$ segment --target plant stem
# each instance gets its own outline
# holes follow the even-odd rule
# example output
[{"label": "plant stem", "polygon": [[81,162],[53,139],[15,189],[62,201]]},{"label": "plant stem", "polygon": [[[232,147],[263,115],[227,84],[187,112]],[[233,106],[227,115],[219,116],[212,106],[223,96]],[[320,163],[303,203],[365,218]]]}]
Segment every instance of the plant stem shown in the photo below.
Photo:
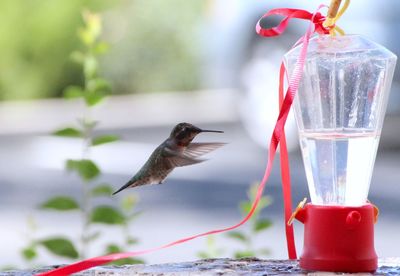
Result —
[{"label": "plant stem", "polygon": [[83,182],[85,183],[82,183],[82,221],[83,221],[81,233],[81,247],[82,245],[80,256],[81,258],[85,259],[87,254],[88,246],[89,241],[88,236],[90,225],[89,218],[90,198],[88,188],[88,183]]},{"label": "plant stem", "polygon": [[[89,238],[90,224],[90,213],[91,199],[89,187],[89,183],[85,181],[82,181],[82,221],[81,244],[82,247],[81,252],[81,258],[86,258],[90,240]],[[88,123],[91,119],[90,112],[90,108],[86,106],[85,108],[83,121],[82,126],[83,124],[83,132],[84,134],[82,154],[82,159],[88,159],[90,155],[90,148],[92,137],[92,127],[90,127]],[[85,81],[85,87],[86,85],[86,79]]]}]

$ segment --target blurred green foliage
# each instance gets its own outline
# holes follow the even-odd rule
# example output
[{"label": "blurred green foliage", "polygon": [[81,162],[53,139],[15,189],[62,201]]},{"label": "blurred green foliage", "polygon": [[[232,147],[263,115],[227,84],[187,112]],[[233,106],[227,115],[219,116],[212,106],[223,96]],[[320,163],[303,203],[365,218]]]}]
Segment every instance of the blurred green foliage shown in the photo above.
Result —
[{"label": "blurred green foliage", "polygon": [[[256,246],[256,237],[270,229],[272,225],[272,221],[267,218],[261,217],[261,212],[271,204],[272,200],[269,196],[261,196],[256,209],[246,224],[247,228],[242,227],[228,232],[224,235],[228,238],[236,241],[241,247],[230,254],[234,258],[238,258],[255,257],[266,256],[270,254],[269,248]],[[219,246],[214,236],[207,236],[206,245],[204,250],[197,253],[198,257],[203,259],[216,258],[223,256],[229,256],[227,248]],[[248,188],[247,195],[248,199],[239,203],[239,209],[243,217],[246,217],[250,212],[255,201],[259,186],[259,183],[254,183]]]},{"label": "blurred green foliage", "polygon": [[199,25],[206,1],[198,0],[187,1],[183,0],[133,0],[123,4],[106,18],[105,31],[108,41],[114,42],[111,50],[104,60],[105,64],[103,73],[109,79],[113,80],[114,90],[120,93],[177,90],[190,90],[198,88],[199,82],[199,49],[200,45],[199,34]]},{"label": "blurred green foliage", "polygon": [[76,0],[61,1],[53,0],[5,0],[0,2],[1,15],[0,20],[0,100],[19,99],[26,99],[61,96],[63,88],[69,85],[83,86],[83,80],[79,66],[70,62],[68,57],[72,50],[82,47],[76,35],[76,29],[83,23],[79,12],[85,8],[96,11],[102,11],[104,15],[105,39],[111,42],[112,50],[101,61],[104,70],[103,75],[115,84],[115,93],[123,93],[174,90],[186,90],[196,88],[198,83],[197,66],[198,59],[197,55],[196,24],[201,16],[204,1],[196,0],[187,1],[183,0]]},{"label": "blurred green foliage", "polygon": [[[242,248],[234,252],[234,258],[256,257],[269,255],[270,253],[269,249],[265,247],[260,248],[256,248],[255,241],[256,236],[262,234],[272,226],[272,222],[270,219],[261,217],[261,212],[266,208],[272,203],[272,199],[267,196],[262,196],[259,201],[257,207],[246,225],[250,226],[249,229],[243,230],[237,230],[231,231],[227,233],[227,237],[237,241],[241,246]],[[256,197],[259,187],[259,183],[252,184],[247,192],[248,200],[239,202],[239,208],[243,216],[249,214],[255,201]]]},{"label": "blurred green foliage", "polygon": [[[102,31],[102,19],[99,14],[84,10],[82,14],[84,25],[78,29],[78,36],[85,49],[81,51],[74,51],[72,57],[81,67],[81,72],[83,73],[84,85],[80,86],[68,86],[64,92],[64,98],[69,99],[73,98],[83,101],[86,109],[78,120],[78,126],[73,126],[60,129],[53,132],[56,136],[80,139],[82,143],[82,159],[69,159],[65,162],[66,170],[76,173],[81,178],[81,194],[80,198],[63,195],[55,195],[43,202],[39,207],[43,210],[61,213],[72,211],[80,213],[82,220],[82,227],[79,241],[67,237],[65,231],[61,234],[44,238],[38,238],[35,233],[37,228],[34,222],[29,223],[30,228],[27,246],[22,249],[21,253],[24,260],[32,266],[38,257],[39,249],[44,249],[56,256],[74,259],[85,258],[90,245],[100,237],[103,232],[97,226],[94,230],[94,224],[111,227],[119,227],[121,232],[119,236],[123,240],[122,244],[116,243],[114,239],[105,246],[105,254],[123,251],[137,243],[138,239],[132,236],[129,226],[139,213],[134,210],[138,201],[137,197],[129,195],[122,198],[117,206],[114,199],[110,198],[113,189],[111,185],[103,182],[97,182],[101,174],[101,169],[90,157],[91,148],[116,141],[120,138],[114,134],[102,135],[95,135],[93,132],[98,122],[92,119],[89,114],[91,109],[102,101],[111,91],[111,84],[99,75],[98,58],[108,50],[108,44],[100,39]],[[141,259],[131,258],[126,260],[122,263],[144,263]],[[96,203],[96,199],[101,197],[108,199],[110,203]]]}]

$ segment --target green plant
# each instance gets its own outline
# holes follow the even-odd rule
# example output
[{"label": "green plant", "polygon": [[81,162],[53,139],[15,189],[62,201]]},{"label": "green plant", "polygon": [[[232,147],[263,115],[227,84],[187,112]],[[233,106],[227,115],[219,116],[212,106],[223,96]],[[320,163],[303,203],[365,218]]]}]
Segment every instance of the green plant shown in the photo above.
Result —
[{"label": "green plant", "polygon": [[136,0],[126,2],[125,5],[121,5],[118,12],[124,15],[124,22],[130,26],[137,26],[131,31],[126,30],[126,35],[117,43],[105,60],[108,66],[103,69],[104,73],[112,78],[118,93],[177,91],[191,91],[201,88],[201,73],[200,69],[202,64],[201,37],[197,35],[198,28],[207,8],[206,0],[193,0],[189,1],[183,0]]},{"label": "green plant", "polygon": [[[239,231],[240,230],[227,232],[227,237],[228,237],[237,241],[244,247],[240,250],[238,250],[234,253],[234,257],[237,258],[250,257],[269,254],[268,248],[262,248],[256,249],[254,246],[254,238],[258,235],[262,233],[272,226],[272,221],[267,218],[262,218],[260,214],[262,210],[271,204],[271,199],[266,196],[262,196],[256,209],[253,215],[248,223],[250,226],[247,230]],[[255,199],[257,191],[258,185],[253,183],[250,187],[247,193],[248,199],[245,201],[240,202],[239,207],[242,215],[246,215],[250,210]]]},{"label": "green plant", "polygon": [[[75,86],[70,86],[65,89],[64,95],[66,99],[82,99],[85,103],[85,109],[83,117],[78,119],[77,125],[66,127],[52,133],[57,136],[81,139],[83,144],[81,159],[70,159],[66,161],[66,169],[77,174],[81,180],[81,200],[65,195],[61,195],[50,198],[40,205],[39,209],[61,212],[75,211],[80,213],[82,218],[82,226],[80,238],[78,243],[63,235],[58,235],[42,239],[31,237],[28,246],[21,251],[24,259],[30,262],[37,258],[39,246],[55,255],[72,259],[85,258],[90,245],[101,236],[101,231],[92,226],[99,224],[105,226],[120,226],[123,239],[123,243],[110,242],[105,245],[105,253],[112,253],[125,250],[129,246],[136,244],[138,240],[130,234],[129,227],[130,222],[139,214],[134,211],[138,198],[132,195],[122,198],[119,207],[114,206],[113,201],[110,197],[113,188],[107,183],[96,183],[101,173],[100,167],[90,158],[92,148],[119,140],[116,135],[95,135],[94,130],[98,123],[90,117],[92,107],[102,102],[111,91],[111,87],[109,83],[98,75],[98,56],[106,52],[108,48],[107,44],[100,40],[101,28],[101,19],[99,15],[86,11],[83,14],[84,26],[78,30],[78,35],[84,47],[84,51],[74,51],[71,56],[74,61],[82,65],[83,69],[84,81],[83,87]],[[123,263],[143,263],[141,259],[125,259]],[[109,200],[107,204],[96,204],[94,199],[103,197],[102,202]]]},{"label": "green plant", "polygon": [[[260,212],[271,204],[271,199],[266,196],[262,196],[254,213],[246,225],[249,225],[248,229],[231,231],[226,234],[226,237],[239,242],[242,248],[233,252],[232,255],[235,258],[251,257],[270,254],[268,248],[255,248],[254,243],[256,236],[264,232],[272,226],[271,220],[261,217]],[[206,249],[197,253],[200,258],[212,258],[221,257],[222,254],[228,250],[217,246],[215,237],[209,236],[206,243]],[[249,212],[255,199],[258,186],[257,184],[252,184],[247,192],[248,200],[239,202],[239,208],[243,216],[247,215]]]},{"label": "green plant", "polygon": [[60,96],[64,87],[71,83],[80,83],[82,79],[79,72],[79,68],[68,62],[68,54],[80,44],[79,40],[74,36],[77,28],[81,23],[80,12],[83,6],[97,10],[104,10],[116,7],[121,2],[117,0],[81,0],[59,1],[46,0],[25,2],[27,1],[0,1],[0,10],[4,12],[0,18],[0,50],[2,58],[0,64],[0,71],[4,73],[0,74],[0,100],[22,100]]},{"label": "green plant", "polygon": [[224,249],[218,247],[217,245],[215,236],[210,235],[212,236],[207,236],[206,241],[206,246],[205,250],[199,251],[197,254],[198,257],[204,259],[217,258],[222,256],[225,251]]},{"label": "green plant", "polygon": [[94,10],[107,12],[107,28],[104,34],[113,43],[113,47],[101,61],[103,65],[101,70],[108,79],[112,79],[115,93],[135,93],[166,91],[188,91],[201,88],[201,74],[199,70],[201,63],[201,37],[198,32],[209,5],[203,0],[138,0],[132,1],[110,0],[79,0],[57,1],[49,0],[31,1],[17,0],[15,1],[0,1],[0,10],[3,11],[0,20],[0,50],[1,54],[0,71],[0,100],[24,100],[62,96],[63,89],[70,84],[81,84],[83,80],[78,67],[68,61],[66,57],[72,50],[77,48],[80,42],[74,35],[81,22],[79,11],[84,7]]}]

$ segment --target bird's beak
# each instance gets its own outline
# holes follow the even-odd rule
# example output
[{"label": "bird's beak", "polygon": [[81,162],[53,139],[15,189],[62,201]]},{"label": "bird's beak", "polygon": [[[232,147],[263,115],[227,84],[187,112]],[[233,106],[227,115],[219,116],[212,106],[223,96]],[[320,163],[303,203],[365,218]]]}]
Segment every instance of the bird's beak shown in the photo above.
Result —
[{"label": "bird's beak", "polygon": [[224,133],[224,131],[214,130],[204,130],[200,129],[200,132],[209,132],[220,133]]}]

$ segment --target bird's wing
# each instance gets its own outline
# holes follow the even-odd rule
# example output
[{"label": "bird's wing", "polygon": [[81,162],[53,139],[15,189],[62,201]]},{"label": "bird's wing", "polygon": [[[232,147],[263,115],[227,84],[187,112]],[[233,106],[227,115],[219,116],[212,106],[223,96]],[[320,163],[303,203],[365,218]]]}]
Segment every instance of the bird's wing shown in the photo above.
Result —
[{"label": "bird's wing", "polygon": [[178,153],[166,147],[164,150],[164,157],[173,169],[173,167],[179,167],[186,166],[199,163],[205,161],[205,159],[196,159],[192,157],[184,155],[183,153]]},{"label": "bird's wing", "polygon": [[213,142],[215,143],[193,143],[189,144],[183,152],[182,154],[186,157],[193,158],[195,159],[210,152],[219,148],[226,144],[227,143],[219,143]]}]

